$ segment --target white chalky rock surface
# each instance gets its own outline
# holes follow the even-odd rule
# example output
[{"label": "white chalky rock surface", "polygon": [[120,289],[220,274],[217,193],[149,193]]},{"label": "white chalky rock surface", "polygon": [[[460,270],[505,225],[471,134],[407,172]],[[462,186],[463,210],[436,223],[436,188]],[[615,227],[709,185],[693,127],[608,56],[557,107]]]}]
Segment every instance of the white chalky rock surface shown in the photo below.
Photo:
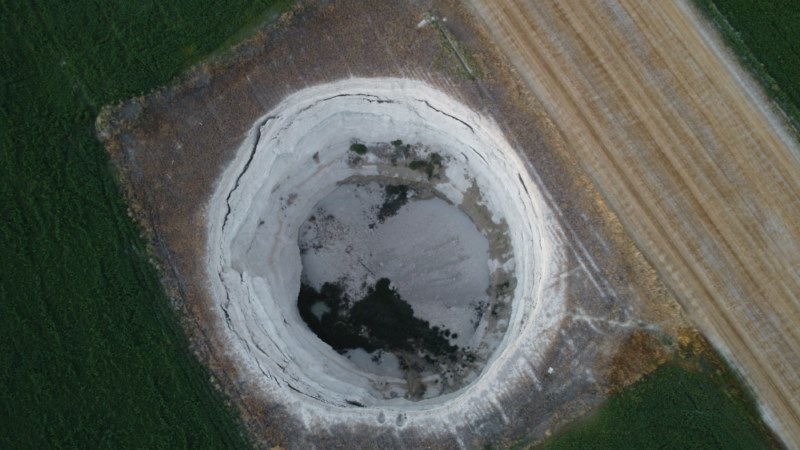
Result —
[{"label": "white chalky rock surface", "polygon": [[[448,95],[420,81],[386,78],[342,80],[297,91],[258,121],[219,180],[208,207],[208,238],[207,267],[212,297],[230,339],[229,346],[244,377],[257,381],[265,396],[288,407],[306,427],[320,429],[360,423],[396,427],[418,426],[431,431],[453,429],[487,414],[502,414],[502,398],[511,394],[516,380],[536,381],[546,374],[543,360],[565,310],[563,274],[565,260],[558,223],[546,205],[523,162],[492,120],[476,113]],[[308,329],[296,308],[302,267],[297,232],[316,204],[337,189],[337,181],[379,174],[375,164],[348,165],[349,145],[355,140],[371,146],[401,138],[404,142],[425,144],[449,159],[445,181],[434,187],[455,205],[460,205],[467,190],[476,183],[495,223],[506,221],[514,258],[495,262],[514,274],[516,284],[504,334],[492,344],[481,372],[473,374],[472,382],[454,392],[417,401],[382,396],[386,389],[398,389],[405,382],[389,371],[385,374],[364,371],[350,359],[336,353]]]}]

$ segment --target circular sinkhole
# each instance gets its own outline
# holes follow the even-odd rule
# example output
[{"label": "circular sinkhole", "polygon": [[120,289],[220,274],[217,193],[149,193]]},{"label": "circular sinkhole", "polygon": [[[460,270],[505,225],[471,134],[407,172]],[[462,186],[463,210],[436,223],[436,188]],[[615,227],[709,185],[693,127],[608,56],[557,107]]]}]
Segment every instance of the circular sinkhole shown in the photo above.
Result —
[{"label": "circular sinkhole", "polygon": [[211,294],[243,381],[254,383],[270,401],[291,405],[290,411],[307,424],[367,423],[401,427],[420,421],[449,429],[466,419],[465,411],[474,407],[473,419],[489,411],[523,379],[535,379],[564,312],[564,294],[557,274],[564,272],[557,221],[553,219],[525,165],[492,120],[473,111],[446,94],[417,80],[381,78],[343,80],[297,91],[256,123],[221,178],[208,206],[208,271]]},{"label": "circular sinkhole", "polygon": [[[435,190],[436,174],[410,184],[398,178],[343,183],[317,204],[300,228],[299,239],[302,267],[298,306],[302,319],[317,336],[361,370],[394,380],[382,386],[381,393],[386,399],[402,396],[412,400],[434,397],[460,388],[479,372],[505,331],[497,311],[511,300],[498,285],[509,286],[512,278],[500,269],[491,270],[493,259],[503,258],[502,252],[510,246],[500,227],[480,230],[467,214]],[[382,151],[380,145],[372,149],[374,163],[379,164],[382,154],[394,167],[407,165],[420,158],[423,149],[398,143],[402,152]],[[445,172],[446,160],[433,152],[438,171]],[[491,257],[487,234],[502,236],[492,247]]]}]

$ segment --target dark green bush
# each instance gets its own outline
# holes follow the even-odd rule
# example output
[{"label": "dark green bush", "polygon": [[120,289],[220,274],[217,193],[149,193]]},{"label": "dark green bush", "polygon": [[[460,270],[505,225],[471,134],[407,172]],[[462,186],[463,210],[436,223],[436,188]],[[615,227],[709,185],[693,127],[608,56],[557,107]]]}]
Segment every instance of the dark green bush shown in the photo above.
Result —
[{"label": "dark green bush", "polygon": [[364,155],[368,152],[368,148],[364,144],[356,143],[352,143],[350,147],[350,151],[352,151],[360,155]]}]

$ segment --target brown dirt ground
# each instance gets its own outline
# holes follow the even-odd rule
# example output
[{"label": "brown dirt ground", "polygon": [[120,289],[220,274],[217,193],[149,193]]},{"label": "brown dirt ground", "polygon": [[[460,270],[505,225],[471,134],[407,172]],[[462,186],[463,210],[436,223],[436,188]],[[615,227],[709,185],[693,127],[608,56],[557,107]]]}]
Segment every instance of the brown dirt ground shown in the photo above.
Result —
[{"label": "brown dirt ground", "polygon": [[[224,334],[208,296],[204,260],[206,237],[206,205],[217,178],[256,119],[266,113],[286,95],[304,87],[349,76],[400,76],[423,80],[451,94],[480,112],[493,116],[529,164],[529,170],[559,218],[568,239],[569,264],[568,313],[557,342],[550,351],[546,363],[562,375],[521,382],[502,404],[507,416],[516,418],[508,425],[495,416],[457,430],[462,440],[471,446],[509,445],[522,439],[536,441],[556,427],[597,406],[610,392],[639,378],[662,359],[657,335],[677,335],[678,328],[685,325],[679,305],[626,233],[625,228],[584,173],[580,155],[568,148],[543,107],[504,59],[488,34],[473,21],[468,10],[455,0],[370,1],[308,1],[227,55],[193,69],[174,83],[148,95],[107,109],[98,119],[98,129],[121,176],[133,216],[143,225],[166,286],[183,318],[194,352],[209,367],[213,382],[234,404],[257,445],[264,446],[342,448],[407,447],[449,448],[455,446],[454,435],[432,435],[410,426],[397,430],[374,427],[352,427],[331,432],[303,429],[288,410],[239,378],[234,363],[227,351]],[[415,28],[428,11],[448,19],[443,28],[462,49],[478,77],[471,78],[435,27]],[[622,358],[616,354],[624,341],[635,348]]]}]

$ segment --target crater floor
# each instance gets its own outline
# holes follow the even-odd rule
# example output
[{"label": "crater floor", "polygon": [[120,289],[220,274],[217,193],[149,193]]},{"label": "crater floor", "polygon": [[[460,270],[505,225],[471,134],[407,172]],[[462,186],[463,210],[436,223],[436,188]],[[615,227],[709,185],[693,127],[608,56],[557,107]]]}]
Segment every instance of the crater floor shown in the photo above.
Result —
[{"label": "crater floor", "polygon": [[[434,378],[433,389],[426,389],[425,396],[430,397],[438,394],[453,371],[452,363],[474,358],[471,352],[476,331],[489,304],[489,246],[486,238],[464,212],[445,200],[407,185],[372,182],[342,184],[314,207],[313,212],[300,228],[299,238],[302,266],[301,283],[318,293],[326,283],[338,285],[349,307],[369,294],[380,279],[390,280],[392,289],[413,309],[413,315],[427,324],[451,351],[433,351],[416,344],[413,348],[422,352],[423,356],[397,348],[366,349],[358,343],[327,342],[338,351],[342,352],[362,370],[379,373],[389,373],[399,378],[413,375]],[[321,301],[311,305],[309,321],[321,325],[324,314],[332,314],[332,306]]]}]

